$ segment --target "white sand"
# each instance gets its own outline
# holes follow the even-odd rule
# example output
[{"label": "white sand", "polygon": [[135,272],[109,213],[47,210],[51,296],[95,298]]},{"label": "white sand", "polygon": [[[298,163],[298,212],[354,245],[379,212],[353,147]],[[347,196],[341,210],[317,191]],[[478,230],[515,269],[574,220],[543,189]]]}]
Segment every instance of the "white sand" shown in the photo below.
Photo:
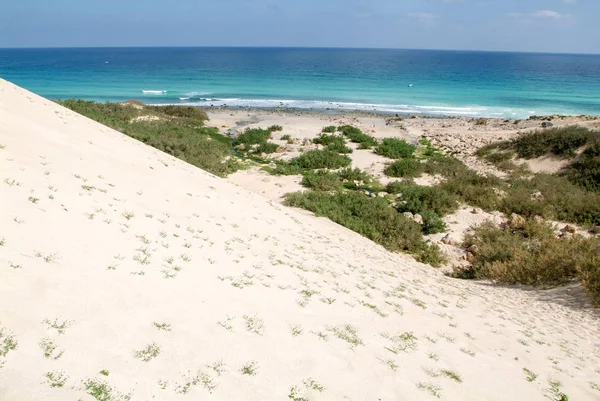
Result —
[{"label": "white sand", "polygon": [[[599,320],[590,311],[572,308],[540,291],[521,291],[450,279],[433,269],[417,263],[407,256],[393,254],[330,221],[286,208],[175,159],[6,82],[0,81],[0,246],[0,323],[5,337],[11,331],[19,346],[0,357],[0,401],[95,400],[83,390],[84,379],[105,380],[114,390],[109,400],[127,399],[116,393],[131,394],[131,400],[285,400],[427,400],[436,399],[427,388],[446,400],[546,400],[549,379],[562,382],[561,390],[573,400],[592,400],[600,398]],[[133,355],[154,341],[161,351],[147,363]],[[63,371],[68,378],[62,388],[51,388],[44,374]],[[49,336],[58,347],[45,358],[39,342]],[[69,321],[63,335],[42,321]],[[358,339],[352,342],[352,334],[335,336],[346,324],[355,328]],[[441,369],[453,370],[463,379],[460,383],[443,376]],[[254,375],[242,374],[242,365],[255,361]],[[152,323],[169,323],[171,331],[158,330]],[[526,379],[525,367],[539,376],[531,382]],[[302,332],[293,336],[291,326]],[[225,369],[214,368],[221,361]]]}]

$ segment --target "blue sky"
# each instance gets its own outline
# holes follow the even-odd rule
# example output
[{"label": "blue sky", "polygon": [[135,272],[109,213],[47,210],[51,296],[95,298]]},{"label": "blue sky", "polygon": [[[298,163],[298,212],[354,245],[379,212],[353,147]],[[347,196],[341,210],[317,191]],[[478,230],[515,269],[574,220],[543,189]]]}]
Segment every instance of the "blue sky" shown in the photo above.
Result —
[{"label": "blue sky", "polygon": [[0,0],[0,47],[139,46],[277,46],[362,47],[494,50],[588,53],[600,53],[600,0],[294,0],[102,0],[96,1],[74,0]]}]

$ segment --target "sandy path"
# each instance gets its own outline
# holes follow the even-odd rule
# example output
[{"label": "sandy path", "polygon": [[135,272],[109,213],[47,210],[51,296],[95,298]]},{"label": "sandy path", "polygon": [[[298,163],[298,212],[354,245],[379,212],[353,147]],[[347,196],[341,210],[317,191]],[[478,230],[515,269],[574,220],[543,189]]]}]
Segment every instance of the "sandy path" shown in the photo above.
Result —
[{"label": "sandy path", "polygon": [[[541,292],[525,292],[450,279],[406,256],[394,254],[329,221],[286,208],[153,149],[1,80],[0,85],[0,331],[0,401],[56,400],[201,400],[432,400],[547,400],[550,379],[562,382],[561,390],[573,400],[594,400],[600,396],[598,321],[590,312],[539,299]],[[112,390],[107,398],[92,397],[85,388],[92,380],[98,391]],[[460,382],[448,377],[460,374]]]}]

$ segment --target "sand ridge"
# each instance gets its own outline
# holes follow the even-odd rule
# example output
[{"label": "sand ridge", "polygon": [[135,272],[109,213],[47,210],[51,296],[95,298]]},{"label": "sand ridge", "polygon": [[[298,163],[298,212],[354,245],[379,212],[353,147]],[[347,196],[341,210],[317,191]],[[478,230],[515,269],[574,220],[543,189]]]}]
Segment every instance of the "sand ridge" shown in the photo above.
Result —
[{"label": "sand ridge", "polygon": [[528,292],[451,279],[405,255],[393,254],[368,240],[325,219],[289,209],[156,150],[13,85],[0,80],[0,331],[0,386],[0,400],[174,400],[197,399],[234,400],[432,400],[543,400],[552,395],[551,381],[560,381],[560,390],[575,400],[593,400],[600,396],[599,320],[594,313],[543,300],[539,291]]}]

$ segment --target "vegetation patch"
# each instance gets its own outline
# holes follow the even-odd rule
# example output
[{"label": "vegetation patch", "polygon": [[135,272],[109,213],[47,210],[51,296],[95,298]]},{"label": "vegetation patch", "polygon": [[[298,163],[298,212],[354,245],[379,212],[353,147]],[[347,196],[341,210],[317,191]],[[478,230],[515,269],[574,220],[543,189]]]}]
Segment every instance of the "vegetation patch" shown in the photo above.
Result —
[{"label": "vegetation patch", "polygon": [[358,192],[339,192],[333,193],[311,191],[307,192],[288,194],[285,200],[287,206],[303,208],[312,212],[319,216],[324,216],[382,245],[392,251],[404,251],[416,255],[418,259],[424,257],[433,265],[438,265],[442,263],[441,254],[431,251],[435,246],[425,243],[422,237],[420,225],[405,217],[390,206],[388,201],[383,198],[369,198]]},{"label": "vegetation patch", "polygon": [[571,238],[556,238],[552,225],[533,219],[513,219],[514,223],[501,228],[490,222],[473,227],[473,234],[467,235],[463,244],[464,248],[472,251],[473,257],[470,268],[455,270],[454,275],[461,278],[490,279],[497,283],[510,284],[525,284],[535,286],[550,287],[570,282],[575,279],[579,279],[595,304],[600,304],[600,241],[596,238],[586,239],[576,235]]},{"label": "vegetation patch", "polygon": [[424,166],[420,161],[416,159],[409,158],[407,159],[401,159],[387,165],[384,170],[384,174],[390,177],[409,178],[415,178],[419,177],[423,174],[424,170]]},{"label": "vegetation patch", "polygon": [[412,158],[417,146],[410,144],[404,140],[395,138],[386,138],[376,147],[375,152],[380,155],[393,159],[397,159]]},{"label": "vegetation patch", "polygon": [[311,150],[301,155],[290,160],[289,164],[296,166],[300,169],[335,169],[349,166],[352,160],[348,157],[329,150]]},{"label": "vegetation patch", "polygon": [[[239,169],[239,163],[232,157],[230,139],[218,133],[216,128],[208,127],[203,124],[209,119],[204,112],[197,108],[184,106],[145,106],[141,109],[130,104],[106,103],[99,103],[88,101],[69,99],[58,103],[74,111],[119,131],[133,138],[214,174],[222,177],[234,172]],[[159,119],[135,119],[149,114]]]},{"label": "vegetation patch", "polygon": [[376,139],[369,135],[364,133],[358,128],[348,125],[337,127],[338,131],[342,132],[342,134],[348,138],[351,142],[359,144],[359,149],[369,149],[377,145]]},{"label": "vegetation patch", "polygon": [[305,173],[301,182],[302,185],[308,188],[319,191],[331,191],[341,189],[342,185],[342,182],[338,174],[322,170],[320,170],[315,172],[311,171]]}]

